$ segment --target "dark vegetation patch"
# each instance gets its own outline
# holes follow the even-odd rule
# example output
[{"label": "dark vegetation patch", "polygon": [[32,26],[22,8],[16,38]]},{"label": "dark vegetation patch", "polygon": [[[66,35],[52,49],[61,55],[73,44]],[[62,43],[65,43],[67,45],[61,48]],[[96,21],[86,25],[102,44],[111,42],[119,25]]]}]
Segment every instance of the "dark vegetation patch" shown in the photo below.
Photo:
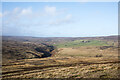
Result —
[{"label": "dark vegetation patch", "polygon": [[110,46],[101,46],[100,48],[101,50],[111,48],[116,48],[118,47]]},{"label": "dark vegetation patch", "polygon": [[41,58],[48,57],[52,56],[52,51],[56,49],[54,46],[47,45],[44,47],[38,47],[34,49],[38,52],[44,53],[45,54],[41,56],[43,57]]}]

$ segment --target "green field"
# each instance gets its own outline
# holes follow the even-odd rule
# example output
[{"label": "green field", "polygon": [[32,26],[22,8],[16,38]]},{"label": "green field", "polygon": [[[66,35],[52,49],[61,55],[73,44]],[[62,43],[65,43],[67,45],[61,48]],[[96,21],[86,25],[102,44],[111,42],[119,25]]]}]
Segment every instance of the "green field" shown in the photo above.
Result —
[{"label": "green field", "polygon": [[55,44],[53,45],[59,48],[65,48],[70,47],[74,47],[87,46],[108,46],[110,45],[106,43],[108,42],[96,40],[74,40],[76,41],[71,41],[64,43]]}]

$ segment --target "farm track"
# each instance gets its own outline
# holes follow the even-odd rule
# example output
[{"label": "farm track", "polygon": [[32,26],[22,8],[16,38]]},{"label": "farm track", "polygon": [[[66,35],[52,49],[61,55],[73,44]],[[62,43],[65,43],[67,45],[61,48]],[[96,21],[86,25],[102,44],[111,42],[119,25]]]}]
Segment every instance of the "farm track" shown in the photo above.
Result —
[{"label": "farm track", "polygon": [[[68,67],[75,66],[80,64],[84,64],[82,65],[85,66],[93,64],[113,64],[120,63],[120,61],[104,62],[98,63],[86,62],[80,61],[82,62],[73,63],[69,64],[71,63],[67,64],[55,65],[42,66],[36,67],[22,68],[21,69],[23,70],[12,71],[4,72],[2,73],[3,77],[2,75],[3,78],[7,77],[16,76],[22,74],[22,75],[26,74],[35,73],[33,70],[40,70],[47,68],[56,67]],[[29,72],[23,73],[21,73],[26,71],[32,71],[34,72]],[[38,72],[40,71],[36,71]],[[12,73],[14,74],[11,74]],[[10,75],[7,75],[8,74]]]}]

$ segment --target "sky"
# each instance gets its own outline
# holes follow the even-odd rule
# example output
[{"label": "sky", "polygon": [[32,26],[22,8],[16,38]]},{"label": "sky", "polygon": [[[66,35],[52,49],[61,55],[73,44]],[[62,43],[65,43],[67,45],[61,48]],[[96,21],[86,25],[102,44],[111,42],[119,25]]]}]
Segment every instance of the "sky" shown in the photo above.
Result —
[{"label": "sky", "polygon": [[2,12],[0,12],[0,18],[2,18],[2,35],[5,36],[24,36],[43,37],[85,37],[102,36],[117,35],[118,33],[118,3],[116,2],[3,2],[2,5]]}]

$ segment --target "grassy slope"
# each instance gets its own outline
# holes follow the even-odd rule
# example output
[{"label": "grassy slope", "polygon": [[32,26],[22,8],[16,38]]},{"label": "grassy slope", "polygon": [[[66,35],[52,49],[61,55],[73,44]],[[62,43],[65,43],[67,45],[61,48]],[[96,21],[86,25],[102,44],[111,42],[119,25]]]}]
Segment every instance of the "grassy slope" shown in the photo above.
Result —
[{"label": "grassy slope", "polygon": [[[74,40],[76,41],[71,41],[60,44],[54,44],[58,47],[63,47],[58,49],[59,52],[56,55],[56,56],[45,58],[24,59],[15,61],[12,61],[3,65],[2,70],[2,77],[5,78],[116,78],[118,74],[118,62],[117,64],[118,56],[117,58],[118,53],[117,50],[119,49],[110,48],[104,49],[102,50],[93,46],[107,46],[111,45],[107,42],[96,40],[89,40],[90,42],[85,43],[81,42],[84,40]],[[104,56],[100,57],[96,57],[97,54],[101,54]],[[75,48],[70,48],[72,47],[77,47]],[[83,47],[78,47],[81,46]],[[84,41],[86,41],[85,39]],[[68,46],[65,46],[66,45]],[[16,50],[16,47],[15,48]],[[64,48],[65,47],[67,48]]]},{"label": "grassy slope", "polygon": [[[74,40],[76,41],[72,41],[60,44],[55,44],[53,45],[59,47],[57,48],[62,48],[73,47],[86,46],[109,46],[109,44],[107,44],[107,42],[96,40],[89,40],[91,42],[85,42],[87,43],[83,42],[82,41],[84,40]],[[83,41],[87,41],[87,40],[86,40]]]}]

